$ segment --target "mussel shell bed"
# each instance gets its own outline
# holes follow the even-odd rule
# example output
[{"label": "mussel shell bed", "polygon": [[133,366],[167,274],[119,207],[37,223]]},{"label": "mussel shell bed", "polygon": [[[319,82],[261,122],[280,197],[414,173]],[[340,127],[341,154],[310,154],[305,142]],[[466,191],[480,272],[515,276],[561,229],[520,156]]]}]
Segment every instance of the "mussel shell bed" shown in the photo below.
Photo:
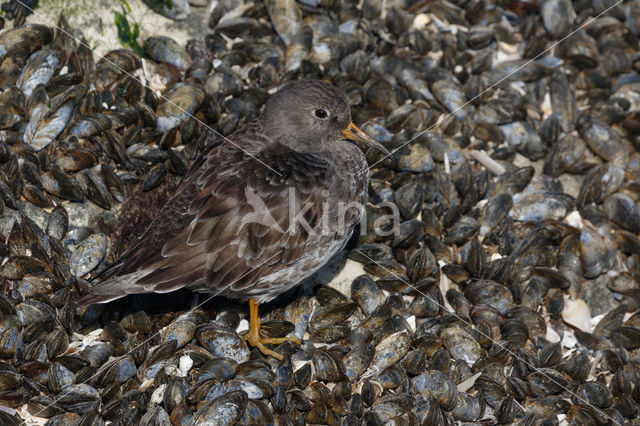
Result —
[{"label": "mussel shell bed", "polygon": [[[189,2],[144,2],[157,13],[176,20],[207,13],[208,32],[185,42],[145,30],[135,51],[122,47],[98,56],[63,16],[55,28],[37,22],[17,1],[4,2],[0,37],[0,425],[23,424],[273,424],[294,425],[607,424],[632,425],[640,423],[640,60],[640,6],[633,2],[550,0],[537,1],[298,0]],[[375,150],[364,151],[371,167],[366,217],[345,250],[320,273],[261,309],[263,337],[297,336],[303,344],[271,345],[284,359],[268,358],[245,341],[248,313],[244,304],[202,295],[194,308],[190,292],[128,297],[103,305],[78,306],[94,279],[139,237],[197,158],[212,142],[259,117],[266,99],[285,81],[303,78],[325,79],[342,89],[351,103],[353,122],[395,154],[390,158]]]}]

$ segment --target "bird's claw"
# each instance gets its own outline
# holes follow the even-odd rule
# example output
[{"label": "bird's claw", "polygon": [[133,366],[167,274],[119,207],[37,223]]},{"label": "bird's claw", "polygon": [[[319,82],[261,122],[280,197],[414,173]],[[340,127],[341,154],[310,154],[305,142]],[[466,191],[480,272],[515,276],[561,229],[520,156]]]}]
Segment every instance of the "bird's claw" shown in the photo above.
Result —
[{"label": "bird's claw", "polygon": [[266,356],[271,356],[279,360],[283,359],[282,355],[270,349],[266,348],[265,344],[275,344],[277,345],[286,342],[292,342],[297,345],[301,345],[301,340],[297,337],[264,338],[260,336],[260,326],[261,322],[258,313],[258,305],[254,300],[250,299],[250,328],[246,338],[247,341],[251,346],[256,347]]},{"label": "bird's claw", "polygon": [[248,342],[251,346],[256,347],[266,356],[271,356],[279,360],[283,360],[283,355],[280,354],[266,347],[265,344],[280,344],[286,342],[292,342],[296,344],[301,344],[301,340],[296,337],[268,338],[263,338],[259,336],[259,333],[251,333],[250,331],[246,338]]}]

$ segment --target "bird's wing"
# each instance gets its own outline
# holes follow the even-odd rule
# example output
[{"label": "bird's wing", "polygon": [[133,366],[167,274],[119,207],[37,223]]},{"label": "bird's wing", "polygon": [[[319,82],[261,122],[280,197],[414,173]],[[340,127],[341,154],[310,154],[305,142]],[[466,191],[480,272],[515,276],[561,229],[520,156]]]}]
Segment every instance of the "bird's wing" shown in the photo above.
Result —
[{"label": "bird's wing", "polygon": [[[224,291],[227,293],[249,287],[259,279],[286,265],[290,265],[303,257],[310,241],[309,229],[302,226],[290,226],[290,219],[300,212],[300,218],[312,228],[319,226],[331,171],[327,163],[316,155],[296,152],[276,143],[266,146],[258,155],[250,156],[230,144],[222,144],[209,150],[192,168],[176,192],[145,234],[107,273],[112,277],[93,287],[91,294],[109,296],[151,292],[167,292],[186,287],[211,292]],[[291,212],[291,201],[297,205]]]}]

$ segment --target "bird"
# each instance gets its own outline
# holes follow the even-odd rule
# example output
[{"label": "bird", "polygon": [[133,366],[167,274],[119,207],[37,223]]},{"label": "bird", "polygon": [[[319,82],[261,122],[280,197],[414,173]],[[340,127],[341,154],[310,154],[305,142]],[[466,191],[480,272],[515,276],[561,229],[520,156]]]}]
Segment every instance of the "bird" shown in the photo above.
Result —
[{"label": "bird", "polygon": [[282,355],[264,346],[289,341],[300,344],[296,337],[261,338],[258,306],[289,290],[314,273],[345,246],[362,216],[368,199],[368,164],[358,142],[388,154],[386,148],[352,123],[350,105],[344,93],[330,82],[307,79],[286,83],[266,101],[262,115],[224,138],[218,138],[199,156],[145,231],[114,263],[101,272],[87,294],[79,300],[82,304],[105,303],[131,294],[171,292],[183,288],[249,302],[249,330],[245,339],[265,355],[282,359]]}]

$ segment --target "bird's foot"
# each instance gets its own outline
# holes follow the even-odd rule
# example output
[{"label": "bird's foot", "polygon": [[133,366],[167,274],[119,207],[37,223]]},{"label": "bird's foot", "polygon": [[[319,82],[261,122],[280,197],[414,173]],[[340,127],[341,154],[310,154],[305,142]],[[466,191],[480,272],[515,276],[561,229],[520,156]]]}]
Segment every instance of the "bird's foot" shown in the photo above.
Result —
[{"label": "bird's foot", "polygon": [[301,342],[299,338],[295,337],[273,338],[263,338],[259,336],[259,331],[256,334],[250,332],[249,333],[246,338],[248,342],[251,346],[257,347],[265,356],[271,356],[279,360],[283,360],[283,355],[280,354],[266,347],[265,344],[280,344],[289,341],[299,345]]},{"label": "bird's foot", "polygon": [[264,344],[280,344],[286,342],[292,342],[299,345],[301,344],[301,340],[296,337],[268,338],[264,338],[260,336],[260,319],[258,315],[258,304],[252,299],[249,300],[250,306],[250,328],[248,334],[246,335],[246,339],[250,345],[258,348],[264,355],[273,357],[279,360],[283,359],[282,355],[274,351],[267,348]]}]

